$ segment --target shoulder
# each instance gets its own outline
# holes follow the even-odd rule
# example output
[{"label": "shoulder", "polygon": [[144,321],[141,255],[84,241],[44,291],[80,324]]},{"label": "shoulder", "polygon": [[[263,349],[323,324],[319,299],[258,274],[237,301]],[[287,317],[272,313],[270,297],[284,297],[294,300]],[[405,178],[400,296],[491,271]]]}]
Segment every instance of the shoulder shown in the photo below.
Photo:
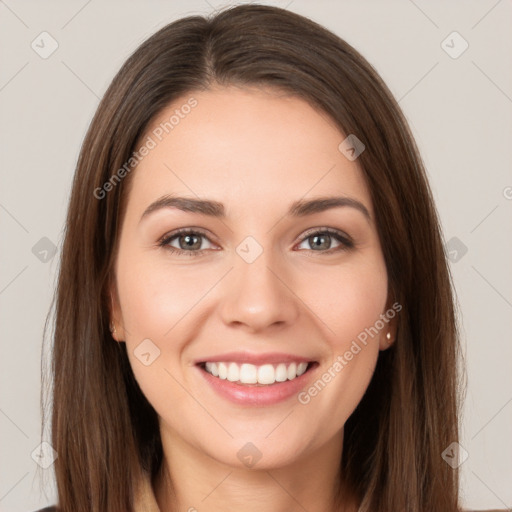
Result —
[{"label": "shoulder", "polygon": [[49,506],[44,508],[36,511],[34,512],[59,512],[56,506]]}]

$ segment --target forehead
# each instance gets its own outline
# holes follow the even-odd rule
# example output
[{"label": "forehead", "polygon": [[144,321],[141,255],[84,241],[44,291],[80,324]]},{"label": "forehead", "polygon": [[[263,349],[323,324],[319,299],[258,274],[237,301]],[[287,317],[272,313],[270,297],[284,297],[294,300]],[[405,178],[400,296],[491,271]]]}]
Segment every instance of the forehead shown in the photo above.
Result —
[{"label": "forehead", "polygon": [[303,197],[328,194],[349,195],[365,202],[371,213],[371,202],[362,172],[357,162],[348,160],[337,148],[346,137],[328,116],[309,105],[305,100],[275,90],[228,87],[190,93],[181,97],[159,113],[140,140],[153,148],[141,160],[134,172],[129,201],[139,208],[165,193],[214,198],[229,204],[243,203],[246,209],[256,208],[260,211],[263,204],[281,206]]}]

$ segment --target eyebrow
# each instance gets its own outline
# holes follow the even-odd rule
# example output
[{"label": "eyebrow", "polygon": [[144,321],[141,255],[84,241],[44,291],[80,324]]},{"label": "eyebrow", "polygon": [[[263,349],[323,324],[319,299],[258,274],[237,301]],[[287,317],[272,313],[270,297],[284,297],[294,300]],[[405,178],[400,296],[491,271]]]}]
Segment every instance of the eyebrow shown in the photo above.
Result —
[{"label": "eyebrow", "polygon": [[[139,222],[154,212],[166,208],[174,208],[183,211],[200,214],[222,219],[226,217],[224,204],[213,200],[191,198],[168,195],[164,195],[149,205],[143,213]],[[322,212],[337,207],[351,207],[361,212],[370,223],[371,217],[367,207],[359,201],[353,198],[340,196],[329,196],[306,200],[299,200],[292,203],[287,213],[288,216],[297,217],[302,217],[313,214]]]}]

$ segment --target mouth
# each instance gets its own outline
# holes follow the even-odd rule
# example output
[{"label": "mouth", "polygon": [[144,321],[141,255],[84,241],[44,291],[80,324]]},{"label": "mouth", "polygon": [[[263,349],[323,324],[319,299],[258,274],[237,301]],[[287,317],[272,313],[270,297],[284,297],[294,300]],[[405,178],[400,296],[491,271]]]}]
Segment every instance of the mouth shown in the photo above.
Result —
[{"label": "mouth", "polygon": [[308,386],[315,376],[319,363],[315,361],[298,361],[257,364],[231,361],[203,361],[195,364],[203,380],[221,397],[237,405],[252,406],[269,406],[289,400],[298,395],[301,390]]},{"label": "mouth", "polygon": [[297,379],[318,364],[314,361],[308,362],[285,362],[274,364],[269,363],[261,365],[256,365],[248,363],[241,363],[226,361],[224,362],[206,362],[198,363],[199,367],[206,372],[216,378],[244,386],[269,386]]}]

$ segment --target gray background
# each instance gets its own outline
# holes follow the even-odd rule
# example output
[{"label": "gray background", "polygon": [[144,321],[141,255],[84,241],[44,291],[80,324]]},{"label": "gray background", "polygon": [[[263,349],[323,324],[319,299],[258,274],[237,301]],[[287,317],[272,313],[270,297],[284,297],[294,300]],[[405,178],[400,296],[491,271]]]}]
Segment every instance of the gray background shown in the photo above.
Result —
[{"label": "gray background", "polygon": [[[458,1],[278,1],[268,2],[313,18],[351,43],[375,66],[397,98],[410,123],[427,166],[452,260],[451,267],[460,304],[463,344],[467,368],[467,395],[465,403],[461,443],[468,456],[461,466],[462,505],[469,508],[512,508],[512,346],[510,334],[512,326],[511,216],[512,212],[512,66],[511,0]],[[124,60],[144,39],[169,22],[184,15],[209,13],[227,3],[213,0],[181,1],[42,1],[0,0],[0,138],[2,145],[0,203],[0,226],[2,241],[0,276],[1,355],[0,433],[0,511],[29,511],[55,501],[52,467],[42,470],[30,456],[40,443],[39,407],[42,331],[55,284],[58,256],[51,257],[53,244],[60,250],[63,224],[74,168],[83,136],[104,91]],[[31,47],[33,40],[39,52],[50,50],[51,40],[41,32],[47,31],[59,46],[46,60]],[[463,48],[464,40],[470,45],[466,51],[454,58]],[[448,36],[455,30],[463,37]]]}]

